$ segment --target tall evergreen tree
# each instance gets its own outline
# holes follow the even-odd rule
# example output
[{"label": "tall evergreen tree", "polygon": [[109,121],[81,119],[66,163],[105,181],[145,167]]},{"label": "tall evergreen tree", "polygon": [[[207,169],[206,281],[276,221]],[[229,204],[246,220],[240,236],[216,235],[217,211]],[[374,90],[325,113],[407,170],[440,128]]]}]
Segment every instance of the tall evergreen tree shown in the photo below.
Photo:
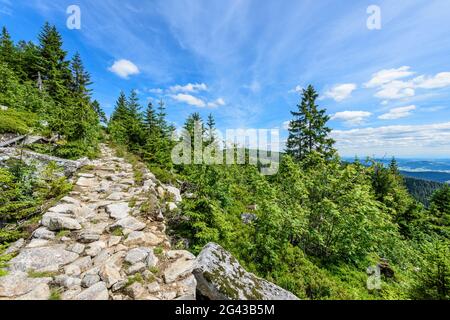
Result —
[{"label": "tall evergreen tree", "polygon": [[[36,86],[38,86],[38,80],[41,74],[41,85],[42,83],[42,76],[45,72],[43,60],[41,55],[40,48],[32,42],[19,41],[18,46],[18,73],[22,81],[32,81],[36,83]],[[42,87],[43,90],[43,84]]]},{"label": "tall evergreen tree", "polygon": [[152,102],[149,102],[144,115],[144,120],[145,128],[148,133],[152,133],[160,130],[159,125],[158,127],[159,120],[158,122],[158,117],[154,109]]},{"label": "tall evergreen tree", "polygon": [[115,104],[115,108],[111,117],[111,121],[124,121],[128,118],[127,99],[125,94],[122,90]]},{"label": "tall evergreen tree", "polygon": [[397,161],[394,156],[393,158],[392,156],[391,162],[390,160],[389,168],[392,174],[396,175],[400,175],[400,174]]},{"label": "tall evergreen tree", "polygon": [[298,106],[298,111],[291,112],[294,117],[289,126],[289,136],[287,144],[287,153],[299,162],[312,152],[316,152],[326,158],[331,157],[335,151],[333,148],[334,140],[329,137],[331,130],[326,124],[330,118],[326,113],[326,109],[320,109],[316,103],[318,96],[313,86],[309,85],[308,88],[303,90],[301,103]]},{"label": "tall evergreen tree", "polygon": [[206,125],[207,127],[207,139],[209,143],[211,143],[215,141],[215,127],[216,123],[214,118],[212,114],[209,114],[208,117]]},{"label": "tall evergreen tree", "polygon": [[7,63],[10,67],[10,68],[14,69],[16,68],[15,63],[17,62],[16,59],[16,55],[17,51],[13,41],[12,42],[11,37],[9,33],[6,28],[7,27],[3,27],[0,39],[0,61],[3,62]]},{"label": "tall evergreen tree", "polygon": [[430,202],[430,214],[429,219],[433,229],[435,231],[439,234],[450,239],[450,186],[446,183],[442,188],[436,191],[433,195]]},{"label": "tall evergreen tree", "polygon": [[42,75],[46,89],[52,98],[56,99],[57,102],[63,103],[66,96],[67,98],[67,88],[69,87],[71,80],[71,75],[69,67],[69,63],[66,59],[67,52],[62,49],[63,44],[61,35],[57,30],[55,26],[52,26],[47,22],[39,35],[40,51],[42,58],[42,67],[43,73]]},{"label": "tall evergreen tree", "polygon": [[72,78],[71,85],[72,92],[79,97],[85,99],[89,100],[92,90],[88,87],[92,84],[91,80],[90,75],[85,69],[79,53],[77,52],[72,59],[70,67],[71,67]]},{"label": "tall evergreen tree", "polygon": [[170,133],[170,129],[167,123],[166,118],[167,115],[166,110],[166,106],[163,100],[161,99],[158,104],[157,113],[157,117],[158,125],[160,128],[163,134],[163,135],[168,136]]}]

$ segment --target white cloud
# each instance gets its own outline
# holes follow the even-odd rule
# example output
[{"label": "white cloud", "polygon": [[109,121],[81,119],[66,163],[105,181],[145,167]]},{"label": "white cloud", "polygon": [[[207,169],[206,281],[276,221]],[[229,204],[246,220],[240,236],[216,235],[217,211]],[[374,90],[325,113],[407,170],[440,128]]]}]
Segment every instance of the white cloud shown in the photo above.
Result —
[{"label": "white cloud", "polygon": [[392,109],[387,113],[384,114],[378,117],[379,119],[384,120],[391,120],[403,118],[410,116],[412,111],[417,109],[415,105],[411,105],[409,106],[401,107]]},{"label": "white cloud", "polygon": [[290,93],[302,93],[303,89],[303,87],[299,85],[298,84],[295,88],[288,91]]},{"label": "white cloud", "polygon": [[375,97],[385,100],[393,100],[414,97],[417,89],[437,89],[450,86],[450,72],[442,72],[432,76],[421,75],[412,79],[404,80],[398,80],[400,79],[408,77],[414,74],[414,72],[410,71],[410,67],[403,66],[397,69],[382,70],[374,74],[369,82],[368,82],[363,85],[367,88],[377,88],[378,91],[376,92]]},{"label": "white cloud", "polygon": [[337,146],[341,154],[352,155],[358,154],[363,155],[375,155],[382,156],[388,153],[399,156],[401,155],[405,156],[421,154],[436,155],[448,155],[450,151],[450,122],[442,123],[420,125],[400,125],[386,126],[375,128],[360,128],[348,130],[334,130],[331,135],[337,142]]},{"label": "white cloud", "polygon": [[415,90],[411,82],[400,81],[396,80],[386,84],[382,86],[380,91],[375,94],[375,97],[382,99],[389,100],[400,99],[409,97],[413,97],[415,94]]},{"label": "white cloud", "polygon": [[336,85],[332,88],[324,93],[324,97],[329,98],[331,98],[338,102],[340,102],[350,97],[353,91],[357,88],[356,84],[350,83],[346,83],[348,84],[340,84]]},{"label": "white cloud", "polygon": [[223,98],[220,98],[216,99],[216,100],[212,102],[208,102],[208,107],[214,108],[220,106],[224,106],[226,104]]},{"label": "white cloud", "polygon": [[125,59],[121,59],[114,62],[114,63],[108,70],[114,73],[120,77],[126,79],[128,79],[130,75],[135,75],[140,73],[139,69],[134,63],[130,61]]},{"label": "white cloud", "polygon": [[359,125],[366,121],[364,120],[372,115],[372,113],[365,111],[345,111],[341,112],[338,112],[331,117],[331,120],[339,120],[343,121],[348,125]]},{"label": "white cloud", "polygon": [[372,88],[381,86],[395,80],[403,78],[410,76],[414,74],[414,72],[410,71],[410,67],[408,66],[404,66],[396,69],[385,69],[378,72],[372,75],[372,79],[368,82],[363,85],[367,88]]},{"label": "white cloud", "polygon": [[450,86],[450,72],[441,72],[443,73],[439,73],[434,76],[420,76],[414,79],[413,80],[417,88],[430,89],[443,88],[449,86]]},{"label": "white cloud", "polygon": [[182,86],[183,85],[178,85],[172,86],[168,89],[172,92],[191,92],[191,93],[200,91],[204,91],[208,90],[208,88],[206,84],[202,83],[195,83],[197,84],[187,83],[189,84]]},{"label": "white cloud", "polygon": [[184,94],[180,93],[181,94],[173,95],[172,94],[172,98],[177,101],[189,104],[190,105],[198,107],[205,107],[206,105],[206,103],[201,99],[188,94]]}]

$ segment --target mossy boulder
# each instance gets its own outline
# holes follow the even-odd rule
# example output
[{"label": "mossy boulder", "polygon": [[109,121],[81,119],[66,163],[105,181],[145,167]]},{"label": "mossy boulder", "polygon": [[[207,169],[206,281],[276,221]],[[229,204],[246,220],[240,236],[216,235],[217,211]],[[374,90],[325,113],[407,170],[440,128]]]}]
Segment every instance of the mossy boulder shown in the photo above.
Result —
[{"label": "mossy boulder", "polygon": [[201,295],[210,300],[299,300],[296,296],[290,292],[253,274],[246,271],[232,255],[217,244],[213,243],[209,243],[203,249],[197,258],[194,273],[197,280],[197,289]]}]

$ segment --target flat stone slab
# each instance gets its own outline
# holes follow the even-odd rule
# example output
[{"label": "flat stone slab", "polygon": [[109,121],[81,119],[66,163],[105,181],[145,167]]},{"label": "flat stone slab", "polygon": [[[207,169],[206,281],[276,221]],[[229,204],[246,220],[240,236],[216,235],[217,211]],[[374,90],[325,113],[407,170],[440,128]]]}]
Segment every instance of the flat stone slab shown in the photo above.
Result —
[{"label": "flat stone slab", "polygon": [[82,187],[93,187],[97,185],[96,179],[92,178],[90,178],[80,177],[77,182],[76,185]]},{"label": "flat stone slab", "polygon": [[146,226],[146,224],[141,222],[135,218],[133,217],[127,217],[122,219],[121,219],[118,221],[112,226],[113,228],[118,226],[120,227],[134,231],[138,231],[143,230]]},{"label": "flat stone slab", "polygon": [[79,294],[73,299],[76,300],[107,300],[109,299],[109,295],[108,290],[105,283],[103,282],[99,282],[86,289]]},{"label": "flat stone slab", "polygon": [[112,218],[118,220],[125,218],[128,216],[131,209],[128,204],[129,203],[124,202],[122,203],[117,203],[106,206],[106,211],[110,216]]},{"label": "flat stone slab", "polygon": [[0,298],[10,298],[24,295],[29,293],[36,289],[39,285],[44,284],[48,284],[53,278],[28,278],[26,273],[18,271],[20,272],[14,272],[5,276],[0,277]]},{"label": "flat stone slab", "polygon": [[65,250],[63,246],[55,246],[51,247],[45,247],[25,249],[22,250],[19,255],[9,261],[9,270],[27,272],[31,270],[36,271],[57,271],[60,267],[75,261],[79,256],[78,254]]},{"label": "flat stone slab", "polygon": [[188,260],[184,258],[180,258],[169,266],[164,272],[164,279],[167,284],[170,284],[192,273],[193,270],[195,265],[195,261],[193,260]]}]

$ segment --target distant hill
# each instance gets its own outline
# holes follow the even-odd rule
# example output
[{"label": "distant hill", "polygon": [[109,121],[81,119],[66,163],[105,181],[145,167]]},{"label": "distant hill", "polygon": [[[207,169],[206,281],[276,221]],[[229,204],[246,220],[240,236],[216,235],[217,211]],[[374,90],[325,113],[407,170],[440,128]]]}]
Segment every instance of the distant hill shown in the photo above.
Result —
[{"label": "distant hill", "polygon": [[431,181],[442,183],[450,183],[450,173],[437,171],[401,171],[401,174],[407,177]]},{"label": "distant hill", "polygon": [[428,207],[430,199],[432,195],[435,191],[443,186],[443,183],[420,179],[415,178],[406,176],[405,179],[405,183],[410,194],[417,200],[423,204]]}]

